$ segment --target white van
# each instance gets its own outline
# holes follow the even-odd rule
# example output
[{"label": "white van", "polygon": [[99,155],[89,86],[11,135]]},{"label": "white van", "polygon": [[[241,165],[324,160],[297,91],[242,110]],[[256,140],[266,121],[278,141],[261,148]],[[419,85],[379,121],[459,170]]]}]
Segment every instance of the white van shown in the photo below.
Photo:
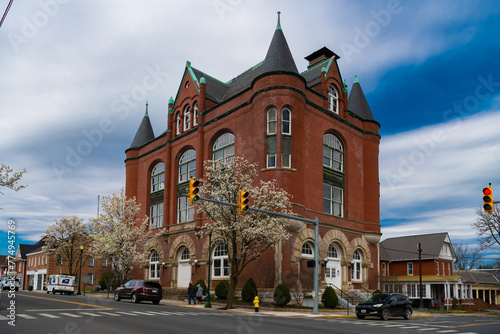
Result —
[{"label": "white van", "polygon": [[56,292],[70,294],[74,294],[75,285],[74,287],[75,280],[75,276],[63,275],[51,275],[49,278],[49,282],[47,286],[47,293],[52,292],[54,295]]}]

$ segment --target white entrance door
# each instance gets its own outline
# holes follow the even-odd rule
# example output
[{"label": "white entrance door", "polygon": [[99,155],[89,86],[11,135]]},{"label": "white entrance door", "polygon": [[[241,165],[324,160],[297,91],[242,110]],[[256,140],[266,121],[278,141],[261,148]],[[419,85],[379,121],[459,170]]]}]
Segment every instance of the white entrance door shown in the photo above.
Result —
[{"label": "white entrance door", "polygon": [[327,284],[329,283],[334,285],[336,288],[341,289],[341,282],[342,284],[341,275],[341,268],[340,261],[334,260],[329,260],[326,265],[325,270],[325,280]]},{"label": "white entrance door", "polygon": [[189,262],[189,251],[187,247],[185,247],[179,252],[178,263],[178,269],[177,286],[180,287],[188,287],[189,284],[191,280],[191,266]]}]

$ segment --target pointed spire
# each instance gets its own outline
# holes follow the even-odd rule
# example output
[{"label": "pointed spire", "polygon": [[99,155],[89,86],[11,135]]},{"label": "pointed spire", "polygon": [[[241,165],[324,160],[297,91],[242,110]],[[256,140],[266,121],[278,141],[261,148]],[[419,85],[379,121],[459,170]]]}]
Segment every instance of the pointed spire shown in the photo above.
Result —
[{"label": "pointed spire", "polygon": [[148,104],[146,101],[146,111],[141,123],[138,129],[130,147],[129,146],[130,149],[135,148],[139,148],[155,138],[155,137],[148,114]]},{"label": "pointed spire", "polygon": [[365,96],[362,89],[356,74],[348,101],[349,110],[360,117],[365,120],[374,120],[374,118]]},{"label": "pointed spire", "polygon": [[298,71],[295,63],[289,48],[287,42],[280,24],[280,12],[278,12],[278,22],[277,27],[275,31],[269,48],[267,52],[266,57],[263,63],[262,72],[263,73],[274,71],[283,71],[297,73],[298,75]]}]

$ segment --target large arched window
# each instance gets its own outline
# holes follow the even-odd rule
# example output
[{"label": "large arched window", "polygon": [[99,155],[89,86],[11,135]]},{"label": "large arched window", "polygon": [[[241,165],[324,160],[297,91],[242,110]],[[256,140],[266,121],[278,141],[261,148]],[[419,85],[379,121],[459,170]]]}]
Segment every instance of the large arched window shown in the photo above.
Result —
[{"label": "large arched window", "polygon": [[187,105],[184,110],[184,131],[186,131],[190,129],[191,116],[190,107],[191,106]]},{"label": "large arched window", "polygon": [[215,248],[213,252],[213,268],[212,277],[216,278],[230,277],[230,270],[229,272],[230,266],[228,256],[227,246],[223,243],[219,243]]},{"label": "large arched window", "polygon": [[291,113],[289,109],[285,108],[282,111],[282,134],[287,135],[291,135]]},{"label": "large arched window", "polygon": [[305,257],[314,257],[314,247],[312,243],[310,242],[306,242],[302,245],[301,252],[302,256]]},{"label": "large arched window", "polygon": [[190,255],[189,250],[187,247],[183,247],[182,252],[180,252],[179,257],[179,261],[184,262],[184,261],[188,261],[190,259]]},{"label": "large arched window", "polygon": [[338,93],[336,88],[332,85],[329,86],[328,101],[328,106],[329,110],[333,111],[333,112],[338,114],[339,113],[338,108]]},{"label": "large arched window", "polygon": [[323,166],[332,169],[343,172],[343,147],[341,141],[337,137],[332,134],[326,133],[323,138]]},{"label": "large arched window", "polygon": [[276,114],[276,109],[272,108],[273,109],[269,109],[267,113],[267,133],[268,135],[272,135],[276,134],[276,121],[277,123]]},{"label": "large arched window", "polygon": [[149,279],[159,279],[160,277],[160,272],[159,255],[157,251],[155,250],[154,249],[151,253],[149,261],[150,266],[149,275]]},{"label": "large arched window", "polygon": [[327,257],[330,259],[340,259],[339,251],[337,246],[333,243],[331,243],[328,248],[327,253]]},{"label": "large arched window", "polygon": [[196,150],[190,149],[183,153],[179,160],[178,173],[178,183],[188,182],[187,181],[192,178],[195,178],[196,162]]},{"label": "large arched window", "polygon": [[362,281],[362,257],[359,251],[360,250],[355,250],[353,254],[352,269],[352,280],[355,281]]},{"label": "large arched window", "polygon": [[222,159],[227,162],[232,160],[234,156],[234,150],[235,136],[231,133],[224,133],[218,137],[214,143],[212,153],[212,160]]},{"label": "large arched window", "polygon": [[151,187],[150,192],[152,193],[164,189],[164,176],[165,166],[163,162],[158,162],[153,168],[151,174]]},{"label": "large arched window", "polygon": [[199,125],[198,124],[198,112],[199,114],[198,104],[199,103],[195,102],[193,108],[193,126]]}]

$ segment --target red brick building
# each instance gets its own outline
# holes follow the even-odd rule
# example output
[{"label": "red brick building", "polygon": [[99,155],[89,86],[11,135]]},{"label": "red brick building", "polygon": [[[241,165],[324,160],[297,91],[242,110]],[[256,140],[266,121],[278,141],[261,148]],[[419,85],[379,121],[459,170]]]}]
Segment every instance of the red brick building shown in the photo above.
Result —
[{"label": "red brick building", "polygon": [[[378,157],[380,140],[379,125],[375,120],[356,77],[349,95],[347,82],[342,78],[337,62],[339,57],[325,46],[304,58],[310,62],[306,70],[299,72],[290,51],[278,18],[278,24],[264,60],[225,83],[187,63],[175,98],[169,100],[166,130],[158,136],[154,135],[147,110],[131,145],[126,151],[126,196],[136,198],[141,205],[141,215],[149,215],[151,228],[166,227],[167,233],[146,246],[151,262],[132,272],[135,277],[159,280],[165,288],[185,288],[189,282],[208,278],[208,238],[198,232],[200,227],[209,222],[196,212],[196,205],[190,207],[186,195],[189,177],[200,178],[204,175],[203,164],[205,160],[238,156],[259,164],[260,172],[259,178],[265,180],[276,179],[279,186],[292,195],[293,211],[306,218],[319,218],[319,254],[322,264],[320,275],[321,281],[345,289],[362,286],[372,290],[378,288],[378,242],[380,238]],[[310,278],[312,288],[313,268],[307,268],[307,260],[312,258],[314,243],[314,225],[298,224],[288,240],[250,264],[239,279],[241,285],[251,276],[260,287],[274,288],[279,282],[289,283],[299,277]],[[212,239],[212,267],[211,278],[214,283],[228,278],[228,266],[225,246]]]}]

